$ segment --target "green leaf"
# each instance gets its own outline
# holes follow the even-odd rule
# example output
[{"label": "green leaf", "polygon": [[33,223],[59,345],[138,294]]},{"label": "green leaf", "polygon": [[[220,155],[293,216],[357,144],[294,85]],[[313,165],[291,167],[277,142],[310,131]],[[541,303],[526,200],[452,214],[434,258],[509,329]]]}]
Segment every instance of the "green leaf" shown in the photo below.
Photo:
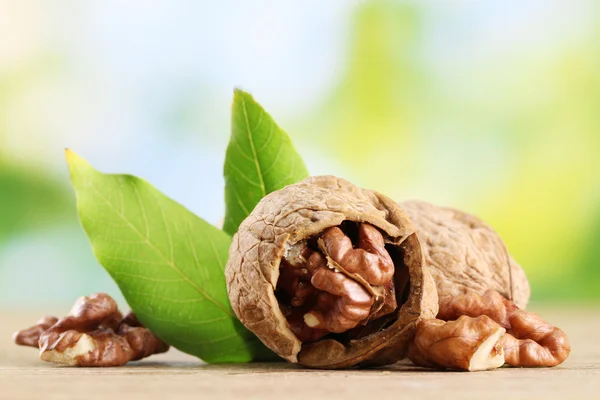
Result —
[{"label": "green leaf", "polygon": [[307,177],[308,171],[302,159],[297,152],[288,135],[279,127],[268,113],[246,92],[236,88],[232,108],[232,129],[231,138],[227,149],[224,169],[226,212],[223,230],[232,235],[236,232],[240,224],[248,215],[260,200],[269,193],[281,189],[287,185],[295,183]]},{"label": "green leaf", "polygon": [[208,363],[225,362],[242,362],[273,357],[273,353],[267,350],[253,334],[246,330],[236,318],[228,302],[224,270],[231,238],[161,193],[148,182],[130,175],[103,174],[93,169],[86,161],[68,150],[66,154],[72,181],[76,194],[79,217],[91,243],[95,256],[117,283],[127,301],[142,322],[159,337],[180,350],[199,357]]}]

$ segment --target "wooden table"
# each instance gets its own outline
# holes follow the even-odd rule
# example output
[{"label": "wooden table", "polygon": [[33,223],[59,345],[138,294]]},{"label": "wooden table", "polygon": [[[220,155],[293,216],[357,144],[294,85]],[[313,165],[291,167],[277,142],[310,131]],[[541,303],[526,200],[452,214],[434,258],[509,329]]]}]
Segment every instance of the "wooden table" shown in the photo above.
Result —
[{"label": "wooden table", "polygon": [[36,350],[13,345],[11,339],[12,331],[29,326],[41,315],[35,314],[19,315],[0,311],[0,399],[61,399],[155,399],[166,398],[187,399],[220,398],[295,399],[334,398],[376,400],[385,398],[444,399],[456,398],[523,399],[539,398],[548,399],[600,399],[600,308],[569,306],[533,308],[548,320],[563,328],[569,335],[572,346],[571,356],[562,366],[545,369],[528,369],[504,368],[493,371],[471,373],[426,371],[404,364],[382,369],[367,370],[316,371],[285,364],[207,365],[195,358],[174,351],[120,368],[91,369],[63,367],[48,364],[39,360]]}]

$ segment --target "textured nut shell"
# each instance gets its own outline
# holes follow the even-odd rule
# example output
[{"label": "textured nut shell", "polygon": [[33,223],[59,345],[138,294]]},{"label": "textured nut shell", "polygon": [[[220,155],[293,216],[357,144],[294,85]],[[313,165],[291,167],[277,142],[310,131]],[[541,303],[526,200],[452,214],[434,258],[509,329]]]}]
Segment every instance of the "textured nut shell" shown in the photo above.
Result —
[{"label": "textured nut shell", "polygon": [[493,289],[510,299],[519,307],[524,309],[529,301],[530,288],[524,271],[509,255],[505,245],[497,233],[485,223],[476,217],[454,209],[438,207],[426,202],[418,201],[406,201],[399,204],[408,215],[409,215],[421,242],[427,266],[436,284],[439,298],[457,295],[474,291],[483,295],[487,289]]},{"label": "textured nut shell", "polygon": [[[242,323],[259,337],[268,347],[287,360],[313,366],[333,368],[350,366],[380,356],[393,363],[404,356],[406,344],[412,337],[415,322],[421,318],[432,318],[437,312],[437,298],[433,284],[422,269],[423,259],[413,227],[406,215],[394,201],[380,194],[359,188],[344,180],[331,176],[309,177],[301,182],[270,194],[263,198],[248,217],[242,223],[232,241],[226,272],[228,291],[232,308]],[[280,309],[274,293],[279,275],[279,264],[288,247],[299,241],[323,232],[327,228],[340,225],[344,220],[370,223],[386,233],[388,242],[404,247],[406,259],[410,261],[411,292],[408,301],[402,308],[399,319],[393,326],[397,333],[391,341],[384,331],[353,342],[346,346],[332,340],[325,340],[306,347],[298,360],[302,344],[292,332]],[[393,351],[398,357],[386,353],[386,349],[394,345],[398,348]]]}]

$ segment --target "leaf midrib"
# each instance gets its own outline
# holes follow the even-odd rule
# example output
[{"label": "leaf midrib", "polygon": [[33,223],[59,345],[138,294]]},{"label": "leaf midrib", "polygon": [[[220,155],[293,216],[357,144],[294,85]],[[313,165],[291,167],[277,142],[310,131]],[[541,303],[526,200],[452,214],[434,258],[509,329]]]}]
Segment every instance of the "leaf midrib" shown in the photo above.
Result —
[{"label": "leaf midrib", "polygon": [[[173,261],[169,259],[150,241],[149,237],[145,236],[136,228],[134,224],[130,221],[107,199],[90,183],[90,187],[97,195],[101,199],[142,239],[164,260],[166,264],[179,274],[189,285],[201,295],[205,297],[206,299],[231,317],[233,317],[233,313],[209,295],[177,267]],[[145,211],[137,190],[133,190],[139,202],[145,219]],[[167,233],[170,237],[170,234],[167,230]]]},{"label": "leaf midrib", "polygon": [[249,142],[253,155],[254,161],[256,167],[262,193],[261,198],[267,195],[265,183],[264,182],[260,164],[253,140],[252,132],[251,132],[249,120],[246,107],[246,103],[244,97],[245,96],[241,96],[242,105],[242,109],[244,116],[245,124]]}]

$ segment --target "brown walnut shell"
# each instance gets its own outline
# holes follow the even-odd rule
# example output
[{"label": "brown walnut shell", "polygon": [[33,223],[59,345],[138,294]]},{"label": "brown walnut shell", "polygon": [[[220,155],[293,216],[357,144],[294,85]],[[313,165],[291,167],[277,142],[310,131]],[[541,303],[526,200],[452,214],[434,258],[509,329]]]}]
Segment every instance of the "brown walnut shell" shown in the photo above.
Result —
[{"label": "brown walnut shell", "polygon": [[489,289],[493,289],[512,301],[521,309],[525,309],[530,295],[530,287],[524,271],[510,256],[503,241],[495,231],[477,217],[452,208],[438,207],[426,202],[413,200],[399,203],[402,209],[409,215],[419,237],[427,266],[436,284],[438,295],[441,302],[447,296],[455,296],[468,293],[472,291],[482,295]]},{"label": "brown walnut shell", "polygon": [[[393,363],[405,357],[417,323],[424,318],[433,318],[437,313],[437,298],[435,284],[428,272],[423,266],[424,261],[419,240],[408,217],[396,202],[378,193],[359,188],[342,179],[331,176],[309,177],[301,182],[272,193],[263,198],[248,217],[242,223],[233,238],[226,270],[228,293],[233,310],[242,323],[259,337],[266,346],[287,360],[309,366],[323,368],[342,368],[357,365],[381,365]],[[361,338],[342,343],[336,339],[326,338],[304,345],[292,332],[275,295],[279,273],[280,264],[288,249],[297,242],[320,234],[330,227],[338,226],[345,221],[370,224],[376,227],[384,234],[386,243],[398,249],[403,256],[403,264],[408,270],[410,278],[410,289],[407,299],[401,306],[396,319],[390,326]]]}]

